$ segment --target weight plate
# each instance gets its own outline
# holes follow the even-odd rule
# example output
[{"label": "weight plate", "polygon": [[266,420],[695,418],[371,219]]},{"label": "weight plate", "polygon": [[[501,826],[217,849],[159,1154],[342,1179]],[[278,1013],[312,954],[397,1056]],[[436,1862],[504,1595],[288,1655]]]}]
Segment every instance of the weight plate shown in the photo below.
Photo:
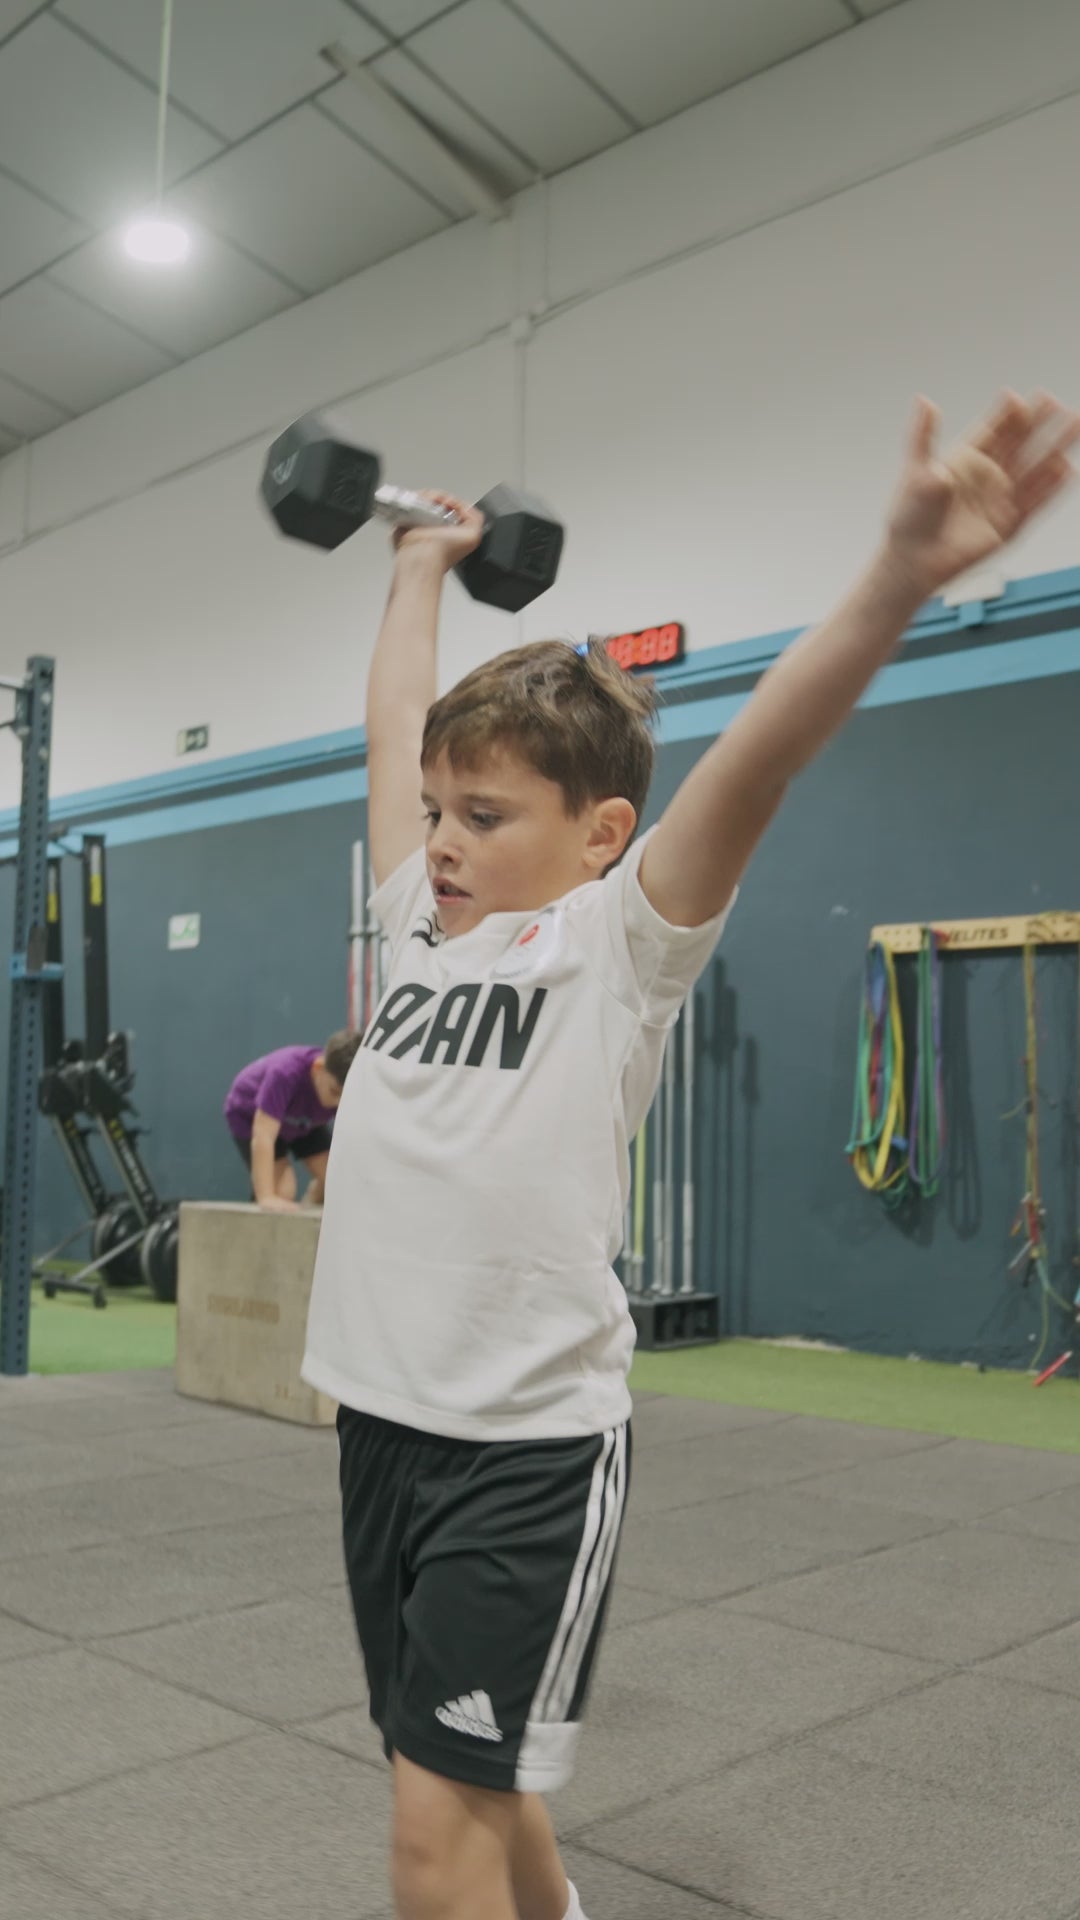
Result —
[{"label": "weight plate", "polygon": [[[137,1211],[129,1200],[120,1196],[113,1199],[94,1223],[91,1242],[93,1258],[96,1262],[139,1231],[140,1223]],[[108,1263],[102,1273],[109,1284],[119,1287],[139,1286],[143,1278],[140,1263],[140,1242],[136,1242]]]},{"label": "weight plate", "polygon": [[152,1222],[143,1239],[141,1249],[141,1267],[144,1280],[159,1300],[165,1302],[175,1302],[177,1295],[177,1279],[179,1224],[177,1212],[166,1210]]}]

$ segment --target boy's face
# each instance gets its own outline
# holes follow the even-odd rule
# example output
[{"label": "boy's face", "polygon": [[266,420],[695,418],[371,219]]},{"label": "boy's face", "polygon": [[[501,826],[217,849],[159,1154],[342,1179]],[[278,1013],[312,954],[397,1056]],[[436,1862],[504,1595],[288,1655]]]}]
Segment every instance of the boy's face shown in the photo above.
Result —
[{"label": "boy's face", "polygon": [[336,1109],[340,1104],[343,1090],[341,1085],[327,1070],[324,1059],[320,1056],[312,1065],[311,1076],[320,1105],[328,1109]]},{"label": "boy's face", "polygon": [[491,912],[538,910],[584,882],[598,877],[622,852],[635,826],[635,811],[626,799],[610,799],[591,804],[576,818],[567,814],[562,789],[513,754],[498,752],[471,769],[454,770],[445,753],[423,772],[423,801],[428,817],[427,862],[440,922],[448,938],[469,931]]}]

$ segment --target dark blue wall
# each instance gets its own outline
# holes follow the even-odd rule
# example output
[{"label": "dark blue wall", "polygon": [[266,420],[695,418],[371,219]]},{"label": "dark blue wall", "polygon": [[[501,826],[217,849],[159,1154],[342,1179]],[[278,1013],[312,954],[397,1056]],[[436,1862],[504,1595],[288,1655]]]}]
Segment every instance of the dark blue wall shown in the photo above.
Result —
[{"label": "dark blue wall", "polygon": [[[134,1032],[136,1100],[148,1133],[139,1146],[162,1196],[241,1199],[248,1195],[247,1176],[220,1117],[225,1094],[236,1071],[257,1055],[292,1041],[319,1044],[347,1022],[346,977],[351,843],[358,830],[354,809],[337,807],[108,848],[108,903],[112,1025]],[[80,1221],[81,1207],[49,1124],[42,1121],[38,1201],[40,1244],[51,1245]],[[84,1032],[78,862],[65,861],[64,900],[67,1032]],[[173,913],[201,912],[201,945],[191,951],[167,951],[167,923]],[[0,899],[0,927],[6,948],[11,930],[11,870],[6,869]],[[3,1071],[6,1075],[7,993],[5,981],[2,1010]],[[103,1174],[110,1163],[96,1147]]]},{"label": "dark blue wall", "polygon": [[[699,1007],[706,1030],[698,1175],[701,1204],[699,1283],[719,1289],[727,1330],[762,1336],[803,1335],[882,1352],[1026,1365],[1039,1338],[1040,1304],[1006,1269],[1019,1244],[1009,1237],[1023,1190],[1024,1005],[1021,956],[949,957],[944,963],[946,1082],[949,1134],[947,1173],[940,1198],[900,1220],[859,1187],[842,1151],[849,1134],[860,982],[868,930],[874,924],[1080,908],[1080,675],[862,711],[794,789],[756,856]],[[1077,1190],[1078,954],[1070,948],[1044,952],[1038,963],[1043,1182],[1058,1289],[1070,1300],[1077,1284]],[[653,797],[660,807],[696,757],[696,746],[666,751]]]},{"label": "dark blue wall", "polygon": [[[1023,1186],[1023,1117],[1004,1118],[1023,1098],[1023,995],[1019,955],[945,961],[949,1163],[941,1198],[900,1220],[859,1188],[846,1162],[860,977],[868,930],[875,923],[1080,907],[1080,674],[1053,679],[865,710],[799,783],[756,857],[718,959],[699,989],[700,1068],[698,1098],[699,1283],[720,1291],[727,1330],[762,1335],[803,1334],[869,1350],[1024,1364],[1040,1319],[1036,1299],[1007,1274],[1011,1228]],[[361,808],[332,807],[109,849],[112,1024],[133,1029],[146,1159],[165,1194],[242,1198],[246,1179],[220,1119],[231,1075],[254,1055],[287,1041],[319,1042],[344,1021],[350,842],[363,829]],[[1074,1292],[1078,953],[1067,948],[1039,959],[1044,1185],[1060,1290]],[[44,1245],[77,1221],[79,1211],[55,1142],[42,1128],[39,1234]],[[652,799],[655,814],[702,749],[699,742],[664,750]],[[69,1031],[81,1030],[74,863],[68,885]],[[202,916],[202,946],[190,953],[165,950],[168,916],[197,910]],[[10,941],[10,870],[0,876],[0,933]]]}]

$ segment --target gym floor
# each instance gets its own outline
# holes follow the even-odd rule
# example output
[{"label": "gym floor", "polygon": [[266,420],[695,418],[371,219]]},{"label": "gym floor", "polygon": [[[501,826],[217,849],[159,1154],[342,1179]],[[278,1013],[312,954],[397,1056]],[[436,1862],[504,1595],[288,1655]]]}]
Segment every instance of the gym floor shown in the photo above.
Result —
[{"label": "gym floor", "polygon": [[[553,1805],[590,1920],[699,1920],[730,1913],[770,1920],[1080,1920],[1080,1849],[1074,1816],[1080,1689],[1080,1453],[1001,1445],[695,1398],[639,1394],[634,1487],[614,1609],[577,1780]],[[182,1920],[229,1913],[237,1920],[346,1920],[385,1915],[388,1778],[370,1728],[339,1561],[334,1437],[178,1398],[167,1369],[0,1380],[0,1854],[0,1912],[22,1920]]]}]

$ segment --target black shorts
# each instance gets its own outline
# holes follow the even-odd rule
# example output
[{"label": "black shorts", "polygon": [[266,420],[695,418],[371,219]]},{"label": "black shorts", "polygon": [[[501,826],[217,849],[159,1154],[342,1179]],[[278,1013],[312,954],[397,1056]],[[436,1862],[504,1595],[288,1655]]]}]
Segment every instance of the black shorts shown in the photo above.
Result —
[{"label": "black shorts", "polygon": [[426,1434],[342,1407],[338,1416],[345,1558],[354,1611],[368,1678],[371,1716],[381,1731],[388,1758],[395,1752],[437,1774],[482,1788],[547,1792],[571,1778],[584,1707],[607,1606],[629,1477],[631,1448],[629,1426],[582,1438],[539,1442],[475,1443]]},{"label": "black shorts", "polygon": [[[279,1161],[291,1155],[294,1160],[301,1162],[329,1152],[333,1133],[328,1126],[320,1126],[297,1138],[285,1141],[279,1133],[274,1142],[274,1160]],[[250,1139],[242,1139],[232,1135],[238,1150],[247,1167],[251,1167],[252,1143]]]}]

